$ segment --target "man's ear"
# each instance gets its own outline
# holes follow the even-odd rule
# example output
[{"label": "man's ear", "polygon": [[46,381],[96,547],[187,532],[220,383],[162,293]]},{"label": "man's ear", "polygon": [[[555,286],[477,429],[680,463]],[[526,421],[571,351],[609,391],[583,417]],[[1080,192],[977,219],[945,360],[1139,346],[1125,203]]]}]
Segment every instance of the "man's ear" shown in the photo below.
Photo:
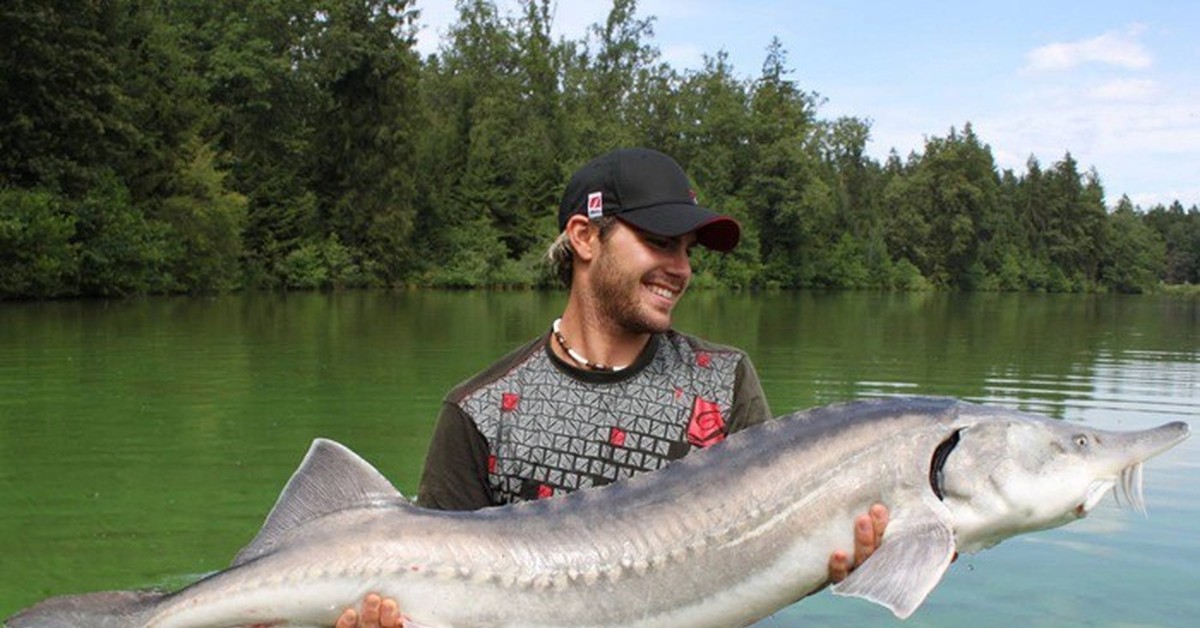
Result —
[{"label": "man's ear", "polygon": [[564,229],[576,258],[582,261],[591,261],[595,256],[599,240],[599,230],[590,219],[585,216],[577,214],[570,217]]}]

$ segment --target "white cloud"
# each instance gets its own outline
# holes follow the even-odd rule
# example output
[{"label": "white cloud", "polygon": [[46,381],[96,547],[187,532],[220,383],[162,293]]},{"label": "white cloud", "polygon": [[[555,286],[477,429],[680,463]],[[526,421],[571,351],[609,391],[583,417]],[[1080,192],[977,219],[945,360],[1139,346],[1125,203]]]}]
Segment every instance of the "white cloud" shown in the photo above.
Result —
[{"label": "white cloud", "polygon": [[1144,101],[1155,95],[1157,88],[1155,81],[1148,79],[1116,79],[1090,89],[1087,94],[1092,99],[1102,101]]},{"label": "white cloud", "polygon": [[1122,194],[1128,194],[1135,204],[1146,207],[1179,199],[1189,206],[1200,198],[1195,187],[1180,182],[1196,181],[1198,172],[1191,157],[1200,143],[1200,124],[1187,93],[1162,92],[1151,99],[1080,99],[1070,87],[1034,91],[1026,102],[978,120],[977,131],[990,143],[999,166],[1024,173],[1026,159],[1033,153],[1045,168],[1061,159],[1069,150],[1083,171],[1094,166],[1099,171],[1109,205],[1115,204]]},{"label": "white cloud", "polygon": [[1133,25],[1124,32],[1109,32],[1093,38],[1075,42],[1049,44],[1030,51],[1026,56],[1027,62],[1026,69],[1034,72],[1069,70],[1086,64],[1095,63],[1129,69],[1147,69],[1153,64],[1153,57],[1137,38],[1145,29],[1139,25]]}]

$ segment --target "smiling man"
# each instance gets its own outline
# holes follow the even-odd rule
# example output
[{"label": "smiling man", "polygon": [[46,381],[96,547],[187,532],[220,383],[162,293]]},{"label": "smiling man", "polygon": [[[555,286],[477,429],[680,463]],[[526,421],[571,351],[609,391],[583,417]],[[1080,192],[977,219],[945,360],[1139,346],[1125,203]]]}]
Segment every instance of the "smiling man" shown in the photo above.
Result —
[{"label": "smiling man", "polygon": [[[748,357],[738,349],[709,342],[672,329],[672,312],[691,281],[690,249],[697,244],[723,253],[735,248],[741,235],[737,221],[700,206],[684,172],[673,159],[657,151],[639,148],[611,151],[588,162],[571,177],[557,214],[560,234],[548,253],[555,270],[570,289],[566,308],[547,331],[448,393],[444,401],[427,456],[417,501],[426,508],[468,510],[550,497],[583,488],[599,486],[659,468],[697,448],[709,447],[736,431],[772,418],[759,379]],[[877,506],[856,521],[854,561],[839,550],[830,559],[830,578],[837,581],[874,551],[886,526],[887,510]],[[369,596],[360,614],[348,609],[337,626],[399,626],[400,616],[394,601]]]},{"label": "smiling man", "polygon": [[472,509],[550,496],[581,488],[603,485],[639,472],[656,469],[696,448],[716,443],[729,433],[770,418],[769,408],[750,360],[739,350],[706,342],[671,329],[672,312],[691,280],[690,249],[696,244],[725,252],[736,246],[741,231],[736,221],[698,206],[686,175],[670,157],[648,149],[622,149],[605,154],[584,165],[570,180],[558,212],[560,234],[549,255],[570,290],[565,310],[547,331],[450,393],[434,433],[418,497],[424,506],[446,509]]}]

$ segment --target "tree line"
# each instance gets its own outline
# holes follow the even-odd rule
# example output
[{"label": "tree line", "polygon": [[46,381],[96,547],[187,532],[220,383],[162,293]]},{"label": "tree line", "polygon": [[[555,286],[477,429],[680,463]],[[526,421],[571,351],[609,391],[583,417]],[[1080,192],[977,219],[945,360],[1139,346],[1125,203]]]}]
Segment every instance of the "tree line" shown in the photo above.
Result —
[{"label": "tree line", "polygon": [[653,18],[638,15],[636,0],[613,0],[607,18],[576,39],[551,37],[552,1],[524,0],[515,14],[503,14],[488,0],[458,0],[458,15],[436,53],[422,58],[414,44],[420,12],[411,0],[7,0],[0,12],[0,299],[189,292],[235,289],[418,285],[444,287],[546,286],[553,281],[539,260],[554,235],[557,199],[569,174],[590,157],[618,146],[649,146],[673,155],[690,174],[702,203],[735,216],[743,224],[743,244],[731,255],[695,254],[696,284],[741,288],[836,288],[1141,292],[1166,283],[1200,283],[1200,210],[1177,203],[1142,210],[1123,197],[1110,212],[1098,172],[1082,169],[1069,154],[1046,167],[1031,156],[1023,173],[998,169],[990,149],[968,123],[927,139],[922,150],[877,161],[866,154],[871,124],[862,118],[823,119],[820,96],[796,83],[779,40],[768,42],[759,75],[743,78],[718,51],[698,70],[679,71],[663,61],[653,42]]}]

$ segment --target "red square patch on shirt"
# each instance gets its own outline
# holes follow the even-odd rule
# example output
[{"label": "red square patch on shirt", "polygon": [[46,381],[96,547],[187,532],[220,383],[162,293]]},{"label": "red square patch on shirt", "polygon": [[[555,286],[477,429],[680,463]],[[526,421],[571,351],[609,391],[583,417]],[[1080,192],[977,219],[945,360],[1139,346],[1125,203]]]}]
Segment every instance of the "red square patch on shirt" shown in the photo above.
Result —
[{"label": "red square patch on shirt", "polygon": [[501,407],[502,411],[509,412],[514,411],[517,407],[519,400],[519,395],[512,393],[502,393]]}]

